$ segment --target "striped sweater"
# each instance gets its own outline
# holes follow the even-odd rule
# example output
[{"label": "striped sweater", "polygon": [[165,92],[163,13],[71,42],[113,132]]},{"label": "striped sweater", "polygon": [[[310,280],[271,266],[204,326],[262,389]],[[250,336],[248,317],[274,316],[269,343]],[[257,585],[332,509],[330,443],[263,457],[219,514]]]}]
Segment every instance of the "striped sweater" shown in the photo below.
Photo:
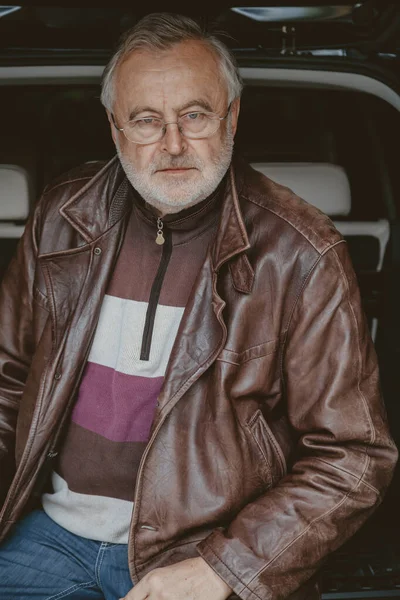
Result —
[{"label": "striped sweater", "polygon": [[155,241],[157,236],[157,218],[141,199],[133,198],[133,208],[119,257],[104,299],[98,324],[58,462],[52,476],[53,493],[43,494],[42,501],[44,511],[59,525],[80,536],[105,542],[127,543],[134,498],[135,483],[140,461],[148,440],[157,401],[170,355],[187,301],[216,229],[219,211],[219,191],[211,198],[192,208],[167,217],[160,223],[165,243],[159,246]]}]

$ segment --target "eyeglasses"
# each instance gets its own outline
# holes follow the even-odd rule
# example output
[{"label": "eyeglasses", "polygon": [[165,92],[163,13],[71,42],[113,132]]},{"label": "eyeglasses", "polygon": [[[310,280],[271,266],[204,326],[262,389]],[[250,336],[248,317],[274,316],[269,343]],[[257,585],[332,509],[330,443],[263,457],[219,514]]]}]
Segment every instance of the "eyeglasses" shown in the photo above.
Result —
[{"label": "eyeglasses", "polygon": [[191,139],[202,139],[210,137],[216,133],[220,126],[221,122],[227,118],[231,108],[230,104],[224,117],[219,117],[216,113],[201,111],[195,111],[187,113],[181,116],[175,122],[166,122],[159,118],[153,117],[145,117],[129,120],[123,128],[119,128],[116,123],[113,115],[111,115],[114,126],[119,131],[123,132],[128,141],[143,145],[156,143],[164,137],[167,125],[176,124],[181,134],[185,137]]}]

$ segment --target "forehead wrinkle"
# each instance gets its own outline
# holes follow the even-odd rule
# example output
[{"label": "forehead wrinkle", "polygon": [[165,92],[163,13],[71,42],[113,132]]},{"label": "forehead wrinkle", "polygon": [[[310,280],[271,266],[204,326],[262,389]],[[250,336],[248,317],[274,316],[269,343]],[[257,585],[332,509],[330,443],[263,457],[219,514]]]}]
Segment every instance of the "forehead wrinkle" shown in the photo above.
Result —
[{"label": "forehead wrinkle", "polygon": [[[197,45],[197,48],[191,48],[188,53],[187,43],[183,42],[172,49],[159,52],[149,51],[138,51],[127,56],[120,64],[118,68],[119,74],[123,71],[127,71],[124,79],[132,73],[134,77],[137,76],[146,78],[146,74],[160,74],[163,78],[171,76],[171,71],[178,71],[172,77],[180,77],[183,70],[189,75],[195,73],[196,77],[199,77],[199,60],[203,70],[201,77],[205,79],[214,78],[219,79],[220,70],[216,56],[212,51],[201,43]],[[181,52],[177,54],[178,46]],[[191,42],[188,46],[192,46]]]},{"label": "forehead wrinkle", "polygon": [[[158,86],[165,86],[176,80],[181,80],[183,85],[186,85],[188,80],[193,80],[196,82],[203,81],[208,82],[215,79],[214,74],[207,72],[202,72],[190,65],[184,64],[176,65],[166,68],[142,69],[138,71],[135,71],[134,76],[137,85],[147,86],[148,82],[153,85]],[[152,79],[155,75],[156,79]]]}]

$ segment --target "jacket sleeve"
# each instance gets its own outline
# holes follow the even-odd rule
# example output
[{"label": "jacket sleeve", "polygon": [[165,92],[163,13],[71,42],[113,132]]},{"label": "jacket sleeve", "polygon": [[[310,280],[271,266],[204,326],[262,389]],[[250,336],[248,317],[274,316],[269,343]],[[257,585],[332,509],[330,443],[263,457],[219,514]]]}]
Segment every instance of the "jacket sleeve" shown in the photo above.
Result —
[{"label": "jacket sleeve", "polygon": [[15,434],[19,404],[24,388],[34,350],[33,316],[34,312],[34,281],[37,251],[36,234],[40,213],[39,209],[30,218],[18,246],[17,251],[3,279],[0,291],[0,506],[2,505],[15,470]]},{"label": "jacket sleeve", "polygon": [[391,480],[398,453],[388,431],[385,411],[380,393],[377,360],[360,302],[358,287],[345,242],[340,242],[323,254],[314,266],[299,295],[286,334],[282,373],[289,421],[298,439],[295,456],[286,476],[272,489],[243,508],[226,530],[216,530],[198,546],[199,553],[243,600],[276,600],[287,597],[305,582],[318,570],[326,556],[353,535],[378,505]]}]

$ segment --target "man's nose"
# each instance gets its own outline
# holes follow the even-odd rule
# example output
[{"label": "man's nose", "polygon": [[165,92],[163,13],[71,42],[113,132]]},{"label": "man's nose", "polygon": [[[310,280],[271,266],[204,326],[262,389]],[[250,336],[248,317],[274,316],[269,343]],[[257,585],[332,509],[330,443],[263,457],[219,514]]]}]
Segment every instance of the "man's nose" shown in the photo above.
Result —
[{"label": "man's nose", "polygon": [[184,137],[180,131],[177,123],[167,123],[165,126],[165,133],[162,139],[162,149],[166,151],[172,155],[177,155],[181,154],[186,147],[186,141]]}]

